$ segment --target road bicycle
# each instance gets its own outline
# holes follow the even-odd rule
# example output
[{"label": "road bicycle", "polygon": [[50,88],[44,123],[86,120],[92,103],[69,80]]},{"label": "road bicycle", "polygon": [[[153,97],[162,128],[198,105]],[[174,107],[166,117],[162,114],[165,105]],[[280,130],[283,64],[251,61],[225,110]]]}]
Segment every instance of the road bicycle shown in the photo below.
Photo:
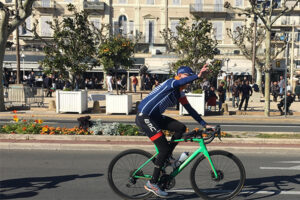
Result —
[{"label": "road bicycle", "polygon": [[[201,198],[211,200],[223,200],[232,199],[239,194],[243,187],[246,177],[246,173],[243,164],[236,156],[229,152],[221,150],[208,151],[206,145],[213,141],[216,135],[221,141],[221,130],[219,125],[214,129],[194,130],[183,135],[182,139],[173,140],[168,142],[194,142],[199,143],[200,147],[196,150],[182,163],[177,167],[173,169],[171,173],[166,173],[168,165],[167,162],[162,169],[162,172],[158,183],[161,189],[169,190],[175,186],[175,177],[196,158],[190,172],[190,179],[192,187],[196,194],[200,196]],[[125,199],[146,199],[151,197],[154,194],[144,189],[145,182],[152,178],[155,160],[159,152],[155,145],[156,152],[154,155],[141,149],[129,149],[118,154],[110,163],[108,169],[108,181],[110,186],[116,194]]]}]

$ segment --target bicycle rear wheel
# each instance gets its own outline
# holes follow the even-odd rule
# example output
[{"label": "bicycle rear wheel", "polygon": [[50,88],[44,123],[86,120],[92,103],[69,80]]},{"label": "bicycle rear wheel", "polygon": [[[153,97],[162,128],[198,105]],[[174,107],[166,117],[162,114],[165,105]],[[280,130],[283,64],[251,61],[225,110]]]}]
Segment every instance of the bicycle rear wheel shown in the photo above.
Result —
[{"label": "bicycle rear wheel", "polygon": [[[148,191],[144,189],[144,185],[148,179],[142,178],[135,178],[131,175],[144,163],[150,158],[152,157],[152,154],[142,150],[136,149],[131,149],[122,152],[115,157],[111,162],[108,168],[108,181],[110,186],[114,191],[117,194],[121,197],[125,199],[144,199],[149,197],[153,194]],[[140,170],[135,174],[139,176],[152,175],[154,167],[154,163],[150,161],[147,165],[146,165]]]},{"label": "bicycle rear wheel", "polygon": [[191,170],[190,177],[191,183],[194,190],[198,195],[204,199],[212,200],[226,200],[234,198],[242,189],[245,181],[246,175],[244,167],[241,161],[235,156],[231,153],[225,151],[217,150],[215,151],[210,151],[209,154],[219,177],[220,178],[216,179],[210,164],[203,154],[197,161],[196,161]]}]

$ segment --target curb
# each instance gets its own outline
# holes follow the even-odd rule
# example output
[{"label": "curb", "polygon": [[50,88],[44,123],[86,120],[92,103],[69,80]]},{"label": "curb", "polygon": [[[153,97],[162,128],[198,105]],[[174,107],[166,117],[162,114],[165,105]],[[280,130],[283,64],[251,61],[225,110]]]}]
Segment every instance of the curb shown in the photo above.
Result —
[{"label": "curb", "polygon": [[[95,142],[149,142],[149,138],[146,136],[117,136],[95,135],[47,135],[25,134],[0,134],[0,141],[2,140],[33,141],[31,142],[38,141],[63,141],[86,142],[90,142],[88,141]],[[257,144],[300,144],[300,139],[288,139],[286,138],[282,139],[266,138],[244,137],[236,138],[222,138],[220,142],[217,138],[214,141],[214,143],[221,143],[252,144],[250,143]],[[264,132],[261,134],[299,134],[297,133],[290,132],[284,133],[277,133]],[[242,135],[242,132],[229,132],[230,134],[235,135]],[[259,132],[246,132],[249,134],[259,134]]]},{"label": "curb", "polygon": [[[10,134],[0,134],[0,149],[13,150],[19,149],[30,150],[100,150],[119,151],[132,148],[137,148],[151,151],[155,150],[153,144],[147,136],[110,136],[88,135],[36,135],[30,134],[26,135]],[[218,149],[223,149],[240,152],[257,152],[257,150],[270,150],[274,151],[287,150],[297,152],[299,153],[300,149],[300,139],[275,139],[253,138],[222,138],[222,142],[217,139],[207,146],[209,150]],[[189,142],[185,143],[183,142],[176,147],[175,151],[189,150],[190,151],[195,150],[198,146],[198,144]]]}]

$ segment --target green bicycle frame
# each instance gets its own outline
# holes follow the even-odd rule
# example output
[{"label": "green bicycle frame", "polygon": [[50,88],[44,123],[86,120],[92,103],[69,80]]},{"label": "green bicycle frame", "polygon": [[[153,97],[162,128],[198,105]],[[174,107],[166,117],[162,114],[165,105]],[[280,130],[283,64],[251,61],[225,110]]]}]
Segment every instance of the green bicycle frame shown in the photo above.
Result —
[{"label": "green bicycle frame", "polygon": [[[185,142],[189,141],[194,142],[198,142],[200,146],[197,150],[193,152],[193,154],[188,157],[180,166],[173,170],[173,172],[169,175],[173,178],[179,174],[183,169],[201,153],[206,157],[215,175],[215,178],[218,178],[218,175],[216,170],[210,157],[207,149],[203,139],[201,138],[194,138],[192,139],[180,139],[172,141],[174,142]],[[146,175],[140,176],[136,175],[140,170],[157,156],[159,152],[159,151],[155,144],[156,153],[149,159],[138,168],[133,174],[134,179],[135,178],[150,179],[153,177],[150,175]]]}]

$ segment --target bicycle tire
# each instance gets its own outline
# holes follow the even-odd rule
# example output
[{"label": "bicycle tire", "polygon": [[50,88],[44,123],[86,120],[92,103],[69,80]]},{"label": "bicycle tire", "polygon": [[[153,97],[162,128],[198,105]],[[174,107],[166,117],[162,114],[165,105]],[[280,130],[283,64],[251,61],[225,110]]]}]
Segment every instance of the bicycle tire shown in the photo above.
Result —
[{"label": "bicycle tire", "polygon": [[219,179],[217,181],[208,161],[204,155],[197,159],[193,166],[191,170],[190,175],[191,184],[193,188],[197,195],[204,199],[211,200],[228,200],[233,198],[240,193],[244,185],[246,177],[246,173],[243,165],[241,161],[234,155],[232,153],[220,150],[216,150],[214,151],[210,151],[209,154],[216,169],[219,175]]},{"label": "bicycle tire", "polygon": [[[147,180],[143,179],[136,179],[136,183],[134,185],[130,180],[130,175],[152,156],[150,153],[139,149],[131,149],[122,152],[115,157],[110,163],[108,169],[108,183],[115,193],[124,199],[145,199],[150,197],[153,194],[145,189],[144,186]],[[152,175],[154,167],[153,162],[150,162],[143,168],[141,173]]]}]

